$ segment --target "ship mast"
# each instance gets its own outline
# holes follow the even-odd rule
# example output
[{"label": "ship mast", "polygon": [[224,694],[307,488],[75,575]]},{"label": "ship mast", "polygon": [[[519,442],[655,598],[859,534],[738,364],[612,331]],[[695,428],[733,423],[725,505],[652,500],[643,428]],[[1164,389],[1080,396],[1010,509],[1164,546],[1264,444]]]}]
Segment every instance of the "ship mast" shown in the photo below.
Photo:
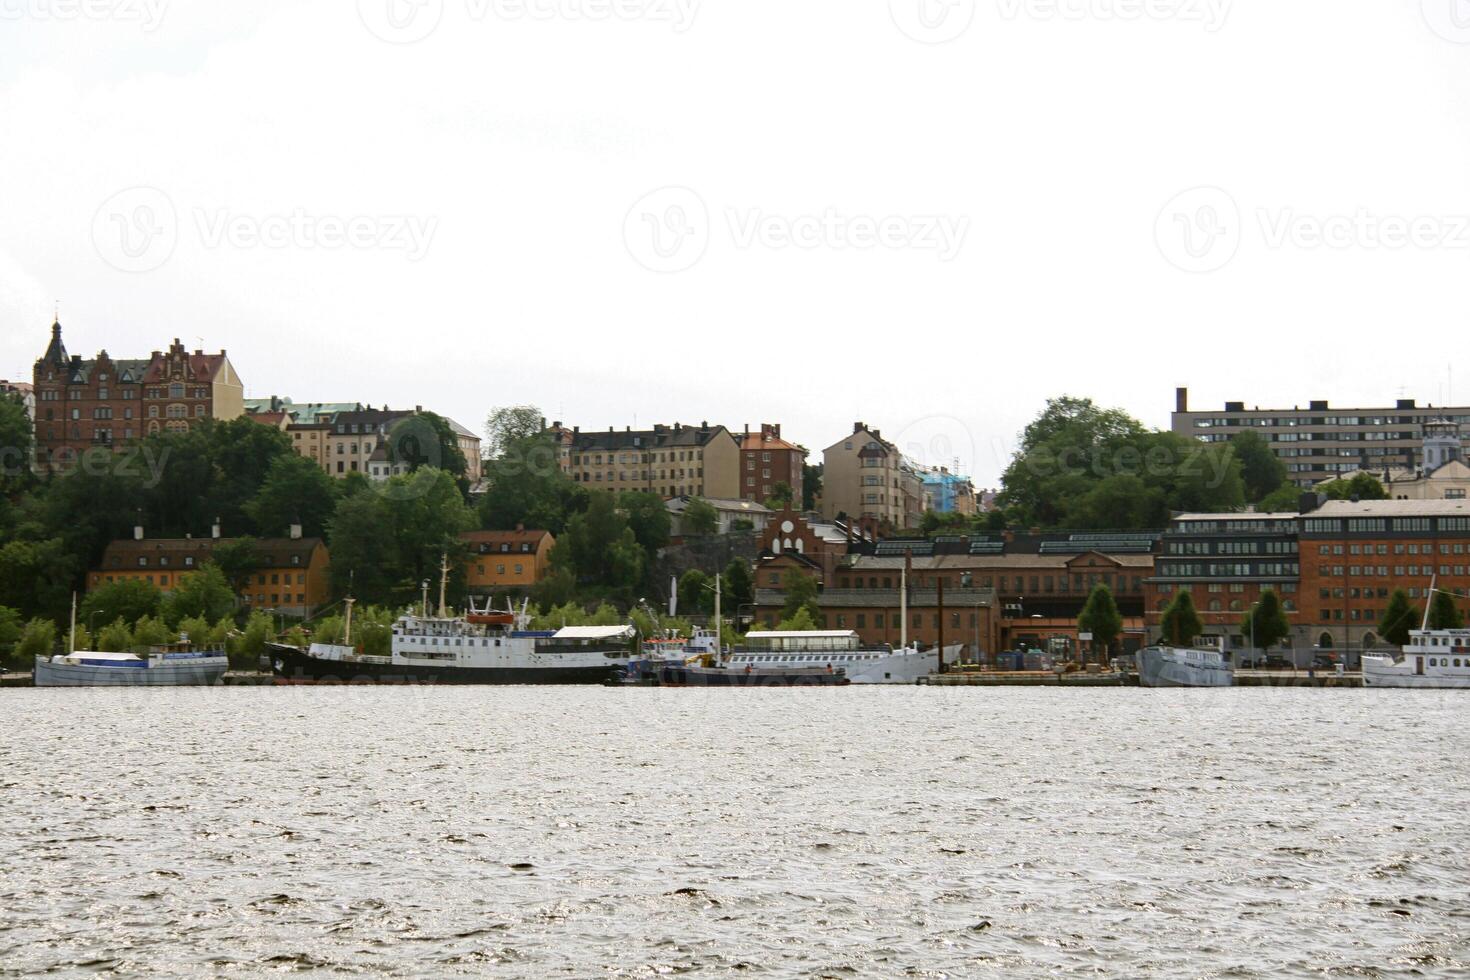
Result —
[{"label": "ship mast", "polygon": [[714,614],[716,657],[716,665],[723,664],[722,631],[721,604],[722,599],[721,584],[721,574],[717,572],[715,586],[715,610]]},{"label": "ship mast", "polygon": [[72,597],[72,601],[70,622],[69,653],[75,654],[76,650],[76,626],[77,604],[77,596],[75,590]]},{"label": "ship mast", "polygon": [[439,618],[444,619],[450,618],[446,599],[448,575],[450,568],[447,558],[446,552],[441,559],[441,576],[439,600]]},{"label": "ship mast", "polygon": [[351,636],[353,609],[356,599],[348,596],[344,601],[346,611],[345,614],[344,645],[348,647],[352,647]]}]

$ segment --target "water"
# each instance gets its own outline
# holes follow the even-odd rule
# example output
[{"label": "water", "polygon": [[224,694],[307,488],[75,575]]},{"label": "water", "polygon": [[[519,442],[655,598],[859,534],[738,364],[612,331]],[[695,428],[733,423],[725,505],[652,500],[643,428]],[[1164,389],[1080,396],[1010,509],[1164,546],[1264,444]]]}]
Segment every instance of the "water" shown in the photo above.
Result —
[{"label": "water", "polygon": [[880,689],[731,691],[567,689],[268,689],[0,692],[6,738],[0,745],[0,974],[237,975],[312,969],[394,976],[835,976],[1450,976],[1470,969],[1470,787],[1465,692]]}]

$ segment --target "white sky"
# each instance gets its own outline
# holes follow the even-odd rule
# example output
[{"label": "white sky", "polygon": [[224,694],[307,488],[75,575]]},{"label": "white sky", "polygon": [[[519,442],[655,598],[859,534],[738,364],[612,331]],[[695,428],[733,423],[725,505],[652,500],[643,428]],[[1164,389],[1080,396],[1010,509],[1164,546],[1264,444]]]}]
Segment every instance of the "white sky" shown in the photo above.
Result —
[{"label": "white sky", "polygon": [[[570,425],[777,421],[818,455],[861,418],[925,462],[957,456],[982,484],[994,484],[1016,434],[1052,394],[1086,395],[1164,427],[1177,385],[1189,385],[1194,403],[1381,405],[1402,394],[1438,403],[1454,366],[1470,403],[1464,359],[1470,255],[1470,2],[1458,0],[346,0],[199,2],[156,0],[0,0],[0,377],[28,379],[58,299],[71,352],[142,356],[173,339],[229,352],[251,395],[430,406],[476,429],[491,406],[531,402]],[[328,224],[270,246],[248,236],[296,213]],[[330,222],[367,217],[362,244],[339,245]],[[809,224],[829,212],[852,224]],[[784,231],[813,236],[780,248]]]}]

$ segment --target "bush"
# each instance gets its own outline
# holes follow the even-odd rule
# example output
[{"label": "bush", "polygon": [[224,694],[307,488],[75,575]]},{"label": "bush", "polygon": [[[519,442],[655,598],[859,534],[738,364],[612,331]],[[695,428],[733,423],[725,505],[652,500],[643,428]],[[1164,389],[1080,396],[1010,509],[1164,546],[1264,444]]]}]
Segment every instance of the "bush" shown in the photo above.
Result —
[{"label": "bush", "polygon": [[133,649],[135,641],[133,634],[126,622],[121,617],[110,624],[103,627],[98,633],[97,642],[99,650],[106,652],[127,652]]},{"label": "bush", "polygon": [[56,627],[51,621],[35,617],[26,625],[15,648],[16,655],[24,662],[51,655],[56,645]]}]

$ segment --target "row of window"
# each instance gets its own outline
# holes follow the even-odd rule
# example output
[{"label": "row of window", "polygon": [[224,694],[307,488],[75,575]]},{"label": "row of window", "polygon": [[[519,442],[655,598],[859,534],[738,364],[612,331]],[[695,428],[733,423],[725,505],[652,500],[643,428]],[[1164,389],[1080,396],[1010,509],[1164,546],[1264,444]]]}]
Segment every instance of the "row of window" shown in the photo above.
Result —
[{"label": "row of window", "polygon": [[[1397,543],[1392,546],[1392,555],[1432,555],[1436,553],[1436,545],[1429,543],[1419,543]],[[1347,546],[1347,553],[1354,556],[1361,555],[1366,556],[1376,554],[1382,556],[1389,555],[1389,545],[1380,543],[1376,545],[1369,544],[1365,545],[1353,544]],[[1440,555],[1462,555],[1468,553],[1465,543],[1440,543],[1437,550]],[[1323,556],[1332,555],[1340,556],[1344,554],[1344,545],[1319,545],[1318,553]]]},{"label": "row of window", "polygon": [[633,452],[597,454],[574,454],[571,458],[572,466],[602,466],[620,464],[691,462],[702,460],[702,450],[683,450],[685,451],[647,452]]},{"label": "row of window", "polygon": [[1207,556],[1214,555],[1295,555],[1298,551],[1298,543],[1293,540],[1216,540],[1214,541],[1169,541],[1166,547],[1166,553],[1173,555]]},{"label": "row of window", "polygon": [[[1316,568],[1320,577],[1341,577],[1345,574],[1352,577],[1390,577],[1389,566],[1383,565],[1320,565]],[[1415,577],[1437,575],[1447,577],[1453,575],[1462,577],[1466,574],[1467,566],[1442,564],[1438,566],[1428,565],[1400,565],[1392,566],[1392,577]]]},{"label": "row of window", "polygon": [[[1347,523],[1363,525],[1357,529],[1349,526],[1349,530],[1358,530],[1364,532],[1429,533],[1436,530],[1434,517],[1405,517],[1388,519],[1349,519]],[[1306,534],[1341,534],[1344,530],[1344,520],[1335,518],[1309,518],[1304,521],[1303,529]],[[1439,532],[1470,532],[1470,517],[1442,517],[1437,519]]]},{"label": "row of window", "polygon": [[1225,563],[1171,562],[1160,563],[1157,574],[1165,578],[1271,577],[1299,575],[1300,567],[1298,562],[1259,562]]}]

